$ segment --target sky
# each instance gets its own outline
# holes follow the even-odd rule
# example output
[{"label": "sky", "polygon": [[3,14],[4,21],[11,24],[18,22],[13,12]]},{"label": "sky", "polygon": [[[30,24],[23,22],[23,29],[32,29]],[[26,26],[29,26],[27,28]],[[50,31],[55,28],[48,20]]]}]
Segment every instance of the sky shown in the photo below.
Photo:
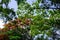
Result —
[{"label": "sky", "polygon": [[4,28],[3,24],[4,26],[4,24],[2,19],[0,19],[0,28]]},{"label": "sky", "polygon": [[17,5],[18,6],[16,1],[15,0],[11,0],[11,2],[9,2],[8,6],[10,9],[13,8],[15,12],[16,10],[17,12],[17,7],[18,9]]},{"label": "sky", "polygon": [[31,5],[35,2],[37,1],[35,0],[27,0],[26,2],[30,4]]}]

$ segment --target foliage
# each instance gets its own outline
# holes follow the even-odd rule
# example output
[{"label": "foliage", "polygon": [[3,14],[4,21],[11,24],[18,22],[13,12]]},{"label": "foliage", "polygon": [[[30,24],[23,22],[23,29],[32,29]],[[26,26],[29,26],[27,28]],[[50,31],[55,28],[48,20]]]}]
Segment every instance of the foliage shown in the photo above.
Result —
[{"label": "foliage", "polygon": [[[5,22],[9,21],[7,20],[12,20],[16,15],[13,9],[9,9],[8,6],[8,5],[10,1],[11,0],[1,0],[0,5],[0,16],[4,21]],[[5,7],[5,8],[2,6],[4,3]]]},{"label": "foliage", "polygon": [[[55,28],[58,28],[58,26],[56,25],[56,23],[59,23],[56,20],[59,19],[60,17],[58,16],[60,11],[58,11],[59,9],[57,9],[55,10],[55,9],[52,9],[50,10],[50,9],[38,9],[40,7],[38,5],[39,3],[38,4],[35,4],[35,3],[32,6],[27,7],[28,6],[27,4],[29,3],[26,4],[25,3],[22,3],[23,5],[20,5],[18,6],[20,8],[18,9],[17,14],[20,19],[22,17],[26,18],[27,17],[27,18],[30,18],[32,22],[32,23],[30,24],[30,30],[31,30],[31,33],[30,34],[32,36],[33,39],[36,35],[38,35],[38,34],[43,34],[43,37],[44,37],[44,34],[48,35],[48,37],[53,37],[52,35],[53,35],[53,32]],[[40,39],[43,40],[43,38]],[[27,5],[26,7],[25,5]],[[25,8],[27,8],[26,10]],[[47,38],[46,40],[48,40]],[[38,8],[35,7],[38,7]],[[23,7],[21,8],[21,7]],[[29,9],[29,8],[31,8]],[[36,2],[37,3],[37,2]],[[56,25],[56,26],[55,25]],[[57,26],[57,27],[56,27]]]},{"label": "foliage", "polygon": [[[17,19],[10,21],[8,21],[10,22],[4,25],[5,27],[4,26],[5,30],[8,29],[7,31],[3,31],[2,29],[2,33],[5,32],[3,33],[7,34],[10,40],[27,40],[25,39],[30,40],[31,39],[29,34],[27,33],[29,33],[29,29],[28,25],[30,25],[30,20],[27,19],[27,18],[23,19],[25,18],[21,19]],[[24,22],[22,21],[25,20]],[[27,38],[27,36],[28,36],[28,37]]]},{"label": "foliage", "polygon": [[[55,29],[60,29],[59,25],[60,26],[60,10],[59,9],[41,9],[41,7],[39,6],[39,3],[41,3],[42,2],[42,0],[39,1],[39,0],[36,1],[36,2],[33,3],[32,5],[28,4],[25,0],[22,1],[22,0],[16,0],[18,4],[18,10],[17,10],[16,14],[15,13],[13,10],[6,7],[6,8],[4,8],[2,6],[0,6],[0,10],[2,12],[1,15],[3,15],[3,17],[6,17],[7,19],[10,19],[10,17],[8,15],[12,12],[11,16],[13,15],[13,17],[11,17],[12,19],[17,14],[18,17],[19,17],[13,20],[10,21],[8,21],[8,23],[5,24],[4,26],[5,26],[1,31],[3,33],[7,34],[10,40],[33,40],[36,35],[38,35],[38,34],[43,34],[42,37],[39,37],[36,40],[48,40],[48,37],[52,37],[52,38],[55,37],[53,36],[54,33],[53,32]],[[7,5],[6,2],[9,3],[9,1],[6,0],[5,1],[2,1],[2,3],[5,3]],[[44,39],[45,33],[48,36]],[[45,5],[44,8],[47,6]]]},{"label": "foliage", "polygon": [[51,1],[55,3],[60,3],[60,1],[54,0]]}]

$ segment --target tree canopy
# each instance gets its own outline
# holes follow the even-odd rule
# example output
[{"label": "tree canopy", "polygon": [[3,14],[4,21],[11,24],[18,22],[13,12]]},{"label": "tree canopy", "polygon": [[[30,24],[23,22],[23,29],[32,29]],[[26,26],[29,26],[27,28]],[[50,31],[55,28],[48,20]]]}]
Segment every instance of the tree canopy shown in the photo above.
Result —
[{"label": "tree canopy", "polygon": [[[9,23],[7,23],[4,25],[5,27],[3,29],[1,29],[0,33],[4,33],[4,34],[7,34],[10,40],[49,40],[49,38],[52,38],[50,40],[55,40],[56,39],[59,40],[60,38],[59,38],[60,36],[59,37],[58,36],[56,37],[56,35],[60,35],[60,34],[57,33],[57,34],[55,30],[59,30],[60,29],[60,10],[58,9],[59,7],[57,7],[55,4],[57,4],[60,3],[60,1],[55,1],[56,0],[50,1],[51,3],[49,3],[43,0],[37,0],[34,2],[31,5],[27,2],[27,0],[16,0],[18,5],[18,9],[17,12],[14,12],[14,10],[13,9],[10,9],[8,8],[8,4],[9,4],[10,0],[2,0],[0,4],[0,13],[1,13],[1,17],[7,20],[6,21],[8,21]],[[6,8],[3,8],[2,4],[4,3],[6,5]],[[51,8],[51,5],[55,5],[53,8]],[[14,17],[16,18],[13,20]],[[16,15],[19,17],[16,17]],[[52,4],[52,3],[54,3]],[[51,5],[50,5],[51,4]],[[11,15],[10,14],[11,14]],[[10,15],[10,16],[9,15]],[[8,20],[9,20],[9,21]]]}]

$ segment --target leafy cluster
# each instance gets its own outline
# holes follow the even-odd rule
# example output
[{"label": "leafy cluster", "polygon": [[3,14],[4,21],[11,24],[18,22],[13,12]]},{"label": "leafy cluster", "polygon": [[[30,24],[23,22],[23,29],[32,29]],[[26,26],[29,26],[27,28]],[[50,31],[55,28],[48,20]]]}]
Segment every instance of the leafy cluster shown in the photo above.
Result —
[{"label": "leafy cluster", "polygon": [[[25,40],[23,39],[27,40],[25,39],[30,40],[31,39],[29,33],[29,26],[31,22],[32,21],[27,18],[22,18],[24,19],[17,19],[10,21],[9,22],[9,23],[3,25],[5,26],[2,30],[1,28],[1,33],[4,33],[6,35],[7,33],[9,40]],[[27,38],[27,36],[28,36],[28,37]]]},{"label": "leafy cluster", "polygon": [[[2,34],[0,36],[3,38],[5,38],[4,35],[8,34],[7,35],[6,37],[8,37],[9,40],[48,40],[49,38],[50,37],[55,40],[55,37],[56,33],[54,33],[55,28],[56,29],[60,29],[60,10],[58,9],[46,9],[44,8],[48,5],[45,5],[43,9],[40,8],[43,6],[39,6],[39,3],[43,2],[41,1],[43,0],[38,0],[32,4],[31,5],[27,2],[26,1],[26,0],[21,1],[23,0],[16,0],[18,5],[18,9],[15,15],[15,12],[11,9],[9,9],[7,5],[8,5],[9,1],[9,0],[8,1],[6,0],[5,1],[3,0],[1,2],[0,11],[2,16],[3,14],[2,18],[3,17],[9,20],[11,17],[11,21],[8,21],[8,23],[4,24],[4,28],[2,29],[0,29],[0,33],[5,33],[3,35],[2,37]],[[3,2],[6,6],[6,8],[3,8],[2,6]],[[18,17],[17,18],[13,20],[13,19],[17,14]],[[57,2],[56,0],[55,2]],[[10,14],[11,12],[11,16]],[[42,33],[42,37],[41,35]],[[58,40],[58,38],[56,39]],[[52,0],[52,2],[53,2],[53,1]],[[9,15],[10,15],[10,16],[9,17]],[[39,34],[40,34],[40,35],[39,36]]]}]

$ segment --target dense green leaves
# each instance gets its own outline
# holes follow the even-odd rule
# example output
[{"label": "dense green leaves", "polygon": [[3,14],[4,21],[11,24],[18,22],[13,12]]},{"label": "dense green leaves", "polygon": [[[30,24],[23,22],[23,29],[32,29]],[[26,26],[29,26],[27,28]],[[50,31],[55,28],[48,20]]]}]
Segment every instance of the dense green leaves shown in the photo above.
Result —
[{"label": "dense green leaves", "polygon": [[55,3],[60,3],[60,0],[59,1],[55,0],[50,0]]},{"label": "dense green leaves", "polygon": [[[37,40],[48,40],[48,38],[44,39],[44,34],[46,34],[48,37],[52,37],[53,34],[53,32],[55,28],[60,29],[60,10],[57,9],[41,9],[41,7],[39,6],[39,3],[41,3],[42,2],[42,0],[38,0],[31,5],[29,3],[26,2],[26,0],[16,0],[18,5],[18,9],[16,13],[11,9],[8,8],[8,6],[7,6],[10,0],[2,0],[2,2],[1,2],[1,6],[0,6],[0,13],[1,15],[0,16],[7,19],[7,20],[12,20],[16,15],[17,14],[18,18],[22,20],[22,22],[20,21],[18,23],[21,22],[21,25],[18,24],[20,27],[21,25],[25,26],[26,25],[27,28],[26,29],[22,29],[22,28],[17,28],[13,30],[8,30],[6,33],[9,36],[10,40],[28,40],[34,38],[35,36],[39,34],[43,34],[41,38],[38,38]],[[52,2],[54,2],[54,3],[59,3],[60,1],[52,0]],[[6,8],[4,8],[2,6],[3,2],[6,5]],[[15,26],[17,24],[17,22],[15,22],[15,21],[13,22]],[[28,20],[30,20],[32,22],[28,25],[29,22]],[[32,38],[28,38],[28,36],[31,36]],[[25,19],[29,19],[25,22]],[[46,8],[46,5],[43,7]],[[25,23],[27,23],[25,24]],[[24,25],[23,24],[24,24]],[[26,24],[27,24],[27,25]],[[16,26],[17,27],[17,26]]]}]

